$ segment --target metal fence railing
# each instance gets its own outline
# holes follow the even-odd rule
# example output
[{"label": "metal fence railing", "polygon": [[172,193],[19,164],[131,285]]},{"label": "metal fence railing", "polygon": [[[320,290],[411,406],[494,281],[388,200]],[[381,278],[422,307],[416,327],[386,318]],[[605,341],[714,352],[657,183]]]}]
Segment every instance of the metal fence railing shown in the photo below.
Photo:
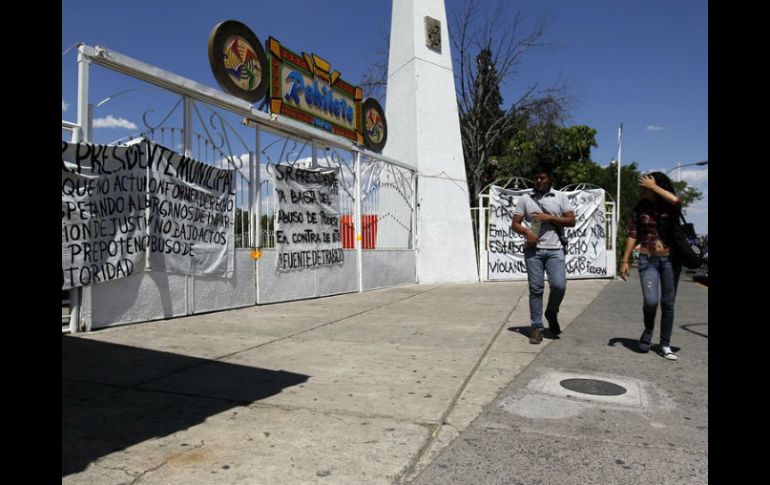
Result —
[{"label": "metal fence railing", "polygon": [[415,172],[388,163],[372,156],[364,156],[361,163],[362,181],[362,202],[361,221],[363,244],[364,249],[414,249],[415,205]]},{"label": "metal fence railing", "polygon": [[[235,248],[275,248],[276,206],[270,172],[270,165],[283,164],[305,167],[329,167],[339,169],[340,195],[340,231],[345,249],[380,250],[415,249],[416,171],[406,164],[367,151],[345,139],[281,117],[271,116],[245,101],[156,67],[104,48],[80,45],[78,59],[78,81],[77,123],[62,121],[62,139],[104,144],[124,144],[139,137],[144,137],[182,154],[215,166],[236,170]],[[108,127],[109,119],[120,121],[122,127],[132,129],[131,135],[105,139],[109,130],[93,130]],[[132,103],[114,103],[101,107],[118,96],[132,96]],[[91,103],[90,99],[102,99],[97,103]],[[108,111],[110,116],[98,118]]]}]

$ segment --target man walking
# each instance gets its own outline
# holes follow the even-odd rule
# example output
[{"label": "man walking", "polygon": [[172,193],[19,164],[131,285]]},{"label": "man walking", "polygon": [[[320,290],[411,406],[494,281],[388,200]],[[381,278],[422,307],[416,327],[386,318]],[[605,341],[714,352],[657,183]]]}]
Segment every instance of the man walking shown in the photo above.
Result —
[{"label": "man walking", "polygon": [[[566,291],[566,274],[565,261],[566,239],[563,228],[575,226],[575,217],[574,208],[565,193],[552,189],[552,170],[548,165],[538,164],[533,171],[534,191],[523,195],[518,201],[514,211],[512,226],[514,231],[525,236],[526,242],[524,254],[529,286],[529,302],[531,322],[530,344],[541,344],[543,336],[543,297],[545,272],[548,276],[550,294],[545,314],[552,337],[556,338],[561,332],[557,317],[560,305]],[[530,223],[530,228],[525,228],[522,224],[523,219]]]}]

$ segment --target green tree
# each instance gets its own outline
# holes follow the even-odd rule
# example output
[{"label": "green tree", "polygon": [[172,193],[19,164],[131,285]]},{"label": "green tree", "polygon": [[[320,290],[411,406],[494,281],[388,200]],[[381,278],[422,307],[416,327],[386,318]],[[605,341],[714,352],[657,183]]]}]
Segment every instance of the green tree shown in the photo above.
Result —
[{"label": "green tree", "polygon": [[561,127],[553,123],[537,123],[524,126],[513,135],[508,142],[504,155],[500,157],[496,177],[529,176],[532,169],[537,163],[546,162],[553,166],[557,183],[561,186],[574,182],[583,182],[596,179],[599,167],[591,162],[591,148],[598,146],[595,140],[596,129],[583,125]]},{"label": "green tree", "polygon": [[[602,187],[613,200],[617,191],[617,166],[613,164],[603,167],[590,160],[590,148],[597,146],[595,140],[596,130],[582,125],[564,128],[553,125],[544,125],[540,124],[528,127],[516,133],[509,142],[506,153],[503,157],[496,173],[496,177],[505,178],[515,176],[529,177],[534,164],[541,161],[553,163],[554,169],[554,185],[558,188],[579,183],[586,183]],[[625,246],[627,225],[634,208],[641,198],[639,179],[642,174],[639,170],[637,161],[621,166],[620,218],[618,226],[616,247],[619,259]],[[702,193],[684,181],[674,182],[674,187],[685,208],[702,198]]]},{"label": "green tree", "polygon": [[262,232],[261,237],[261,247],[266,248],[270,248],[275,247],[275,218],[271,215],[262,215],[260,218],[260,227]]},{"label": "green tree", "polygon": [[[524,25],[522,13],[508,14],[509,3],[499,0],[494,3],[465,0],[450,17],[449,39],[452,45],[455,85],[466,174],[471,206],[476,206],[479,191],[494,180],[497,159],[504,154],[509,138],[520,129],[532,123],[554,123],[564,117],[567,104],[567,88],[563,85],[544,88],[536,84],[516,86],[516,99],[506,110],[500,90],[501,84],[512,81],[521,65],[526,54],[533,49],[549,46],[544,40],[546,27],[542,21],[530,27]],[[387,48],[376,49],[376,60],[370,64],[360,83],[368,95],[382,100],[384,88],[387,83]],[[383,34],[383,40],[387,40],[389,34]]]},{"label": "green tree", "polygon": [[701,199],[703,195],[701,191],[694,187],[690,186],[684,181],[673,181],[673,185],[676,191],[678,196],[682,199],[682,207],[685,208],[697,201]]},{"label": "green tree", "polygon": [[472,205],[480,190],[494,180],[495,165],[489,163],[490,157],[502,153],[505,147],[506,141],[515,124],[512,120],[507,120],[505,111],[501,108],[503,100],[499,87],[500,80],[491,51],[483,48],[476,58],[476,76],[473,82],[473,88],[470,92],[470,101],[460,113],[460,121],[466,173]]},{"label": "green tree", "polygon": [[[235,226],[234,230],[236,247],[250,247],[249,242],[249,238],[250,222],[247,209],[236,208],[235,213]],[[261,247],[266,248],[270,248],[275,246],[274,235],[274,218],[270,215],[261,215],[260,219],[261,241]]]}]

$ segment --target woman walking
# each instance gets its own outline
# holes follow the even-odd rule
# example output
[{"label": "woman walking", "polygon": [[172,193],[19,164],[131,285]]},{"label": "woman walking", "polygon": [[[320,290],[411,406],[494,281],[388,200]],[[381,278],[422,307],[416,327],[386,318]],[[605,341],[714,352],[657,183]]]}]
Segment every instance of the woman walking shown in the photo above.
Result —
[{"label": "woman walking", "polygon": [[671,227],[678,219],[681,203],[669,178],[661,172],[654,172],[640,177],[641,200],[634,208],[628,227],[626,246],[621,261],[619,274],[625,281],[628,277],[629,257],[636,245],[640,243],[639,256],[639,271],[643,297],[643,308],[644,330],[639,340],[639,349],[643,352],[649,351],[652,340],[657,309],[659,302],[661,307],[660,338],[660,354],[665,358],[673,361],[679,359],[670,347],[674,318],[674,307],[679,278],[682,266],[672,251]]}]

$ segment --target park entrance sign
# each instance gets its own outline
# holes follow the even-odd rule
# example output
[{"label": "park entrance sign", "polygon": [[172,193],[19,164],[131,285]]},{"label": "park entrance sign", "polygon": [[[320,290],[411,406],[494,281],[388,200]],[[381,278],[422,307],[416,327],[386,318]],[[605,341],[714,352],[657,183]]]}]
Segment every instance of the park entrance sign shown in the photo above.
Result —
[{"label": "park entrance sign", "polygon": [[387,126],[384,110],[374,98],[364,100],[362,88],[343,80],[339,71],[331,69],[331,63],[314,53],[303,52],[298,54],[282,45],[277,39],[269,37],[264,50],[256,35],[246,25],[229,19],[216,25],[209,36],[209,61],[215,77],[220,85],[226,92],[255,104],[260,101],[269,93],[267,106],[271,113],[284,116],[332,134],[343,137],[374,152],[381,152],[387,140]]},{"label": "park entrance sign", "polygon": [[338,70],[331,71],[329,62],[314,54],[304,53],[300,56],[283,46],[275,39],[271,37],[267,42],[271,56],[270,65],[270,110],[274,113],[281,114],[351,140],[359,145],[363,144],[361,103],[362,104],[363,91],[360,87],[352,85],[341,79]]}]

